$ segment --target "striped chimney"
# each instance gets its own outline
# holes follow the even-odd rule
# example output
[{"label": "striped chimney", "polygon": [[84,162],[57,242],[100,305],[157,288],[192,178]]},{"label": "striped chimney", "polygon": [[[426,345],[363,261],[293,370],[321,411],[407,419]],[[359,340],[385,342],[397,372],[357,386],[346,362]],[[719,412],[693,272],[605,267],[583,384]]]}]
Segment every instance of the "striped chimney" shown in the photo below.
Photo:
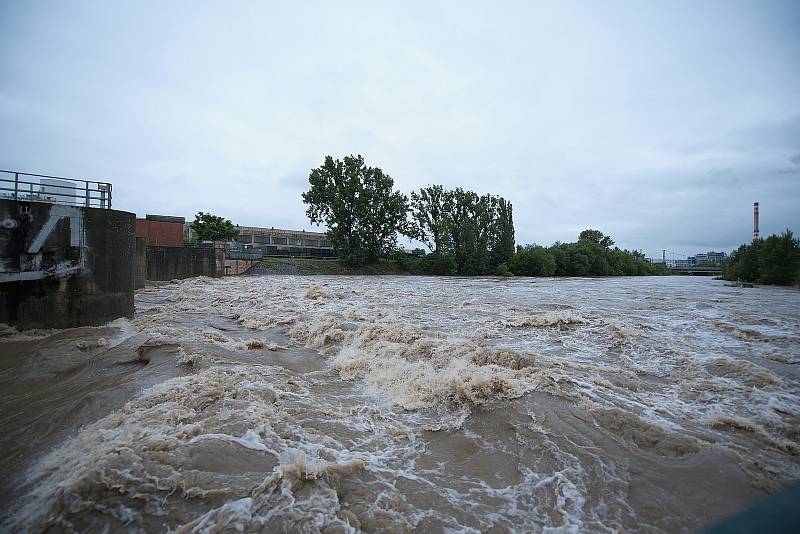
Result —
[{"label": "striped chimney", "polygon": [[760,236],[759,235],[759,202],[754,202],[754,208],[753,239],[754,242],[758,240]]}]

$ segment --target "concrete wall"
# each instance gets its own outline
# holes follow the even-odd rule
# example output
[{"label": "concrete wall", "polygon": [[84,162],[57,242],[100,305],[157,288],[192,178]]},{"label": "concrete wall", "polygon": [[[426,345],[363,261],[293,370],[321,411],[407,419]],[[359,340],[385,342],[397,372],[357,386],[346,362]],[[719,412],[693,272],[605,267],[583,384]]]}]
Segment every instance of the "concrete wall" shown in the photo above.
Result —
[{"label": "concrete wall", "polygon": [[142,237],[136,237],[135,242],[135,289],[139,289],[145,287],[147,274],[147,250],[146,239]]},{"label": "concrete wall", "polygon": [[248,271],[252,267],[262,261],[260,260],[249,260],[229,259],[225,259],[225,276],[232,276],[242,274]]},{"label": "concrete wall", "polygon": [[162,281],[187,278],[199,276],[220,277],[224,276],[225,270],[224,245],[220,243],[208,248],[202,247],[173,247],[147,246],[147,280]]},{"label": "concrete wall", "polygon": [[21,328],[61,328],[102,324],[119,317],[133,315],[135,214],[120,211],[36,202],[27,202],[2,199],[0,203],[0,321]]}]

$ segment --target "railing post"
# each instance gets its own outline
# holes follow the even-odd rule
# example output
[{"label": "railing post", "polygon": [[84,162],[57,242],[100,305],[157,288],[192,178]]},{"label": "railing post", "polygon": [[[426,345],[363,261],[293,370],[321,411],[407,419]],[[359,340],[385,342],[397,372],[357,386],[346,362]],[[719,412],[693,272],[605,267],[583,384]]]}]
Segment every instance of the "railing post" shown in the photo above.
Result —
[{"label": "railing post", "polygon": [[85,187],[86,191],[85,196],[86,194],[86,200],[85,200],[87,209],[89,206],[90,208],[90,198],[89,185],[88,181],[86,182],[85,183]]},{"label": "railing post", "polygon": [[15,186],[14,199],[17,200],[18,200],[18,192],[19,186],[18,173],[15,172]]}]

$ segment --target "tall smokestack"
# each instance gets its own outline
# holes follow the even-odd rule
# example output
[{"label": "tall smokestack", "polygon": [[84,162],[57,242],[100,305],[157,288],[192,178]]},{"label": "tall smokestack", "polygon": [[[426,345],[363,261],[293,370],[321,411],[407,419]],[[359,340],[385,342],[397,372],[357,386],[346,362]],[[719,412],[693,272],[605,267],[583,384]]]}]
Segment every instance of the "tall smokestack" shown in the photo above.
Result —
[{"label": "tall smokestack", "polygon": [[759,239],[759,202],[754,202],[754,208],[753,238],[754,243]]}]

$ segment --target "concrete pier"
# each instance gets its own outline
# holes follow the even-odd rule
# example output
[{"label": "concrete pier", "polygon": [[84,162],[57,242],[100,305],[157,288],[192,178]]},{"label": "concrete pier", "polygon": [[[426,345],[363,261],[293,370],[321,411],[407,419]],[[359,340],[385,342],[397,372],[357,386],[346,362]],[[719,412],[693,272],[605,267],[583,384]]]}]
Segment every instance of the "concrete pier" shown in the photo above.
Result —
[{"label": "concrete pier", "polygon": [[35,328],[62,328],[102,324],[119,317],[133,316],[135,236],[135,215],[127,212],[70,205],[0,199],[0,323],[7,323],[20,329]]}]

